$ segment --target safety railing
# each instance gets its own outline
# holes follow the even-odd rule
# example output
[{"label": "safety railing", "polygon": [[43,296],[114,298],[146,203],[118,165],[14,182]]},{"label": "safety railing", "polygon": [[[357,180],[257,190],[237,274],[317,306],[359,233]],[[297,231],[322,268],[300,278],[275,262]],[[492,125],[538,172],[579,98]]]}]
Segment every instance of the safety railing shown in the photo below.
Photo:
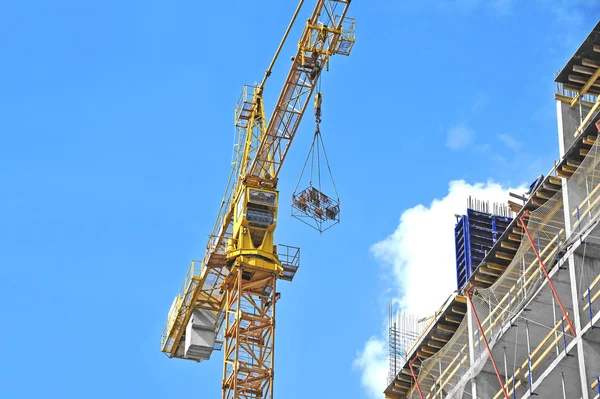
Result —
[{"label": "safety railing", "polygon": [[[523,374],[523,378],[527,379],[531,387],[533,382],[531,377],[532,373],[555,347],[562,341],[563,346],[563,350],[567,348],[566,333],[570,332],[570,328],[566,321],[566,317],[564,317],[558,321],[537,346],[528,355],[526,360],[512,373],[511,377],[506,380],[504,386],[509,396],[513,394],[513,391],[519,388],[523,381],[521,380],[516,380],[519,375]],[[504,393],[500,389],[492,399],[497,399]],[[550,339],[554,336],[553,340]]]},{"label": "safety railing", "polygon": [[[532,245],[527,240],[523,240],[511,263],[507,266],[493,265],[503,271],[502,278],[495,284],[495,290],[488,290],[490,297],[486,299],[487,309],[481,323],[481,331],[474,330],[473,345],[480,348],[477,354],[479,358],[490,356],[481,350],[482,342],[488,338],[492,346],[496,333],[500,332],[503,325],[516,315],[521,306],[532,294],[543,277],[540,271],[540,259],[543,264],[554,265],[559,249],[564,242],[564,229],[554,224],[553,218],[557,218],[562,208],[562,201],[559,194],[548,205],[549,210],[537,216],[535,223],[546,222],[553,226],[551,230],[540,230],[540,236],[537,242],[539,258],[535,256]],[[453,343],[449,343],[439,352],[439,356],[434,355],[423,361],[425,367],[420,371],[419,382],[428,398],[437,398],[440,392],[459,391],[463,389],[458,381],[457,376],[461,376],[471,365],[467,365],[468,346],[466,328],[461,325],[452,339]],[[554,348],[554,344],[546,340],[533,351],[532,365],[538,368],[541,361],[549,352],[544,344]],[[439,375],[434,369],[435,363],[439,363]],[[557,330],[553,330],[549,335],[550,337]],[[457,346],[455,342],[462,343]],[[432,378],[432,373],[437,375]]]},{"label": "safety railing", "polygon": [[[595,211],[600,200],[600,174],[597,169],[600,162],[600,156],[597,152],[598,146],[594,136],[590,143],[593,147],[585,152],[586,158],[578,167],[573,175],[568,179],[567,183],[572,190],[583,191],[585,196],[570,212],[572,231],[576,234],[581,234],[584,221],[591,223],[598,215]],[[515,382],[516,377],[521,373],[529,385],[530,390],[533,385],[532,375],[536,368],[556,349],[558,355],[560,345],[564,351],[567,346],[567,334],[572,336],[575,334],[568,320],[568,316],[564,317],[558,321],[533,351],[528,354],[527,358],[523,363],[507,381],[505,387],[511,387],[511,392],[522,384],[522,380]],[[600,296],[600,289],[596,288],[600,280],[600,274],[587,286],[581,298],[584,302],[583,310],[588,311],[590,320],[594,318],[593,305]],[[498,391],[494,399],[500,398],[502,391]],[[563,194],[561,189],[558,194]]]},{"label": "safety railing", "polygon": [[[485,266],[501,275],[491,288],[477,290],[473,298],[477,300],[476,308],[481,314],[481,330],[476,329],[471,340],[476,357],[474,365],[468,362],[468,329],[461,323],[451,340],[436,353],[431,354],[426,351],[416,351],[422,363],[417,369],[417,384],[422,394],[415,389],[411,391],[409,398],[428,398],[447,397],[448,392],[461,392],[463,380],[458,377],[465,375],[465,369],[484,366],[486,356],[492,357],[491,350],[486,354],[482,347],[485,336],[492,348],[517,317],[523,317],[524,307],[542,287],[545,280],[553,291],[553,308],[557,302],[563,312],[561,317],[554,316],[536,328],[548,329],[542,334],[536,334],[535,342],[527,342],[527,352],[519,351],[513,362],[516,367],[511,374],[506,373],[494,398],[513,396],[516,389],[526,384],[531,391],[535,382],[533,374],[566,349],[575,335],[570,319],[570,310],[564,309],[550,278],[568,244],[573,241],[573,236],[567,236],[565,214],[570,216],[571,234],[582,234],[583,227],[599,217],[600,186],[600,147],[595,136],[583,137],[585,148],[580,149],[580,155],[586,157],[582,162],[569,160],[569,171],[572,176],[565,181],[569,188],[569,212],[564,212],[563,193],[562,188],[518,223],[513,234],[520,235],[520,243],[514,255],[507,265],[490,263]],[[600,275],[595,277],[581,297],[587,304],[580,305],[590,313],[590,320],[594,316],[592,308],[600,296]],[[471,375],[476,375],[478,370],[470,370]],[[525,322],[526,334],[529,338],[527,322]],[[552,175],[556,170],[556,163]]]},{"label": "safety railing", "polygon": [[281,263],[283,269],[283,273],[278,277],[283,280],[292,281],[300,265],[300,248],[281,244],[277,246],[278,257]]},{"label": "safety railing", "polygon": [[[579,93],[576,91],[565,88],[563,84],[558,82],[556,84],[556,93],[560,96],[568,97],[572,98],[576,97]],[[579,97],[583,103],[584,102],[592,103],[596,101],[597,97],[593,95],[589,94],[584,94],[583,96],[579,95]]]},{"label": "safety railing", "polygon": [[164,328],[161,337],[161,348],[163,352],[171,352],[173,344],[176,344],[172,332],[174,326],[177,328],[184,328],[181,325],[183,315],[182,314],[185,309],[192,305],[191,302],[194,291],[198,283],[194,281],[194,277],[199,276],[202,270],[202,262],[195,260],[192,261],[180,290],[169,312],[167,323]]},{"label": "safety railing", "polygon": [[[600,280],[600,273],[586,288],[586,290],[581,299],[586,302],[585,303],[583,310],[588,312],[590,321],[593,320],[594,315],[593,310],[593,305],[600,296],[600,289],[596,290],[594,289]],[[593,296],[592,294],[593,291]]]}]

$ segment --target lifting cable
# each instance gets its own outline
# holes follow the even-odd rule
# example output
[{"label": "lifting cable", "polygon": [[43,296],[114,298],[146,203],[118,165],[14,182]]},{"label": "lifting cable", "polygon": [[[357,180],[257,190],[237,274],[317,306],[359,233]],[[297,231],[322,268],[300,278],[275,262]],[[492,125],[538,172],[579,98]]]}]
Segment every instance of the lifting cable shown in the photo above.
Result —
[{"label": "lifting cable", "polygon": [[[321,171],[321,153],[322,151],[327,169],[337,201],[339,202],[339,197],[333,176],[328,159],[327,153],[324,144],[320,130],[321,117],[322,113],[321,107],[322,101],[322,91],[317,91],[314,102],[316,126],[311,146],[303,167],[299,178],[294,190],[294,195],[297,191],[310,159],[309,186],[313,186],[313,176],[315,168],[315,157],[316,159],[316,167],[317,189],[322,192]],[[318,88],[320,89],[320,78],[319,80]]]},{"label": "lifting cable", "polygon": [[303,4],[304,0],[300,0],[300,1],[287,28],[281,41],[271,62],[259,87],[259,93],[264,87],[266,81],[271,74],[274,65],[287,38],[292,27],[300,11]]},{"label": "lifting cable", "polygon": [[[339,223],[340,208],[339,203],[339,197],[331,169],[320,129],[322,113],[322,103],[321,80],[319,79],[317,86],[317,91],[314,101],[314,110],[316,125],[311,145],[299,178],[292,195],[292,215],[322,232],[326,230],[333,225]],[[326,167],[330,182],[324,182],[322,178],[322,162]],[[298,190],[305,174],[309,176],[308,187]],[[329,196],[323,191],[331,187],[335,196]]]}]

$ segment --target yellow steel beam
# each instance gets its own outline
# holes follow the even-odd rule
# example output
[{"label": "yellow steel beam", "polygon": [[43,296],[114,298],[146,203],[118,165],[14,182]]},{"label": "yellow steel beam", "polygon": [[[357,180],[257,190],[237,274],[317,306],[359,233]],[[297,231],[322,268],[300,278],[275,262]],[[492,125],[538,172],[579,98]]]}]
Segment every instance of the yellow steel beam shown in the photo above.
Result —
[{"label": "yellow steel beam", "polygon": [[600,68],[597,68],[596,70],[584,85],[582,88],[571,101],[570,103],[570,107],[574,107],[577,103],[581,96],[587,93],[587,92],[600,76]]},{"label": "yellow steel beam", "polygon": [[576,130],[574,134],[575,138],[576,137],[582,132],[584,128],[597,110],[599,106],[600,108],[600,98],[599,98],[590,110],[587,115],[584,119],[581,124]]},{"label": "yellow steel beam", "polygon": [[[531,372],[542,362],[551,350],[555,348],[555,345],[564,338],[560,335],[555,337],[555,338],[533,364],[531,367]],[[558,329],[558,325],[550,332],[547,337],[536,349],[540,348],[546,343],[548,338]],[[570,331],[570,326],[569,325],[565,326],[565,333]],[[526,371],[523,378],[528,378],[530,371]],[[559,326],[563,321],[559,321]],[[532,353],[530,357],[533,357],[533,353]],[[527,361],[524,363],[527,364]]]},{"label": "yellow steel beam", "polygon": [[600,297],[600,291],[599,291],[595,293],[589,301],[583,308],[584,311],[586,311],[589,307],[591,303],[594,303],[597,298]]},{"label": "yellow steel beam", "polygon": [[281,41],[271,62],[265,73],[263,80],[260,85],[260,89],[264,88],[266,81],[271,74],[274,65],[287,38],[292,27],[295,21],[304,2],[304,0],[300,0],[300,1],[290,22]]},{"label": "yellow steel beam", "polygon": [[[600,280],[600,274],[599,274],[588,287],[590,291],[592,289],[593,289]],[[586,290],[582,298],[583,299],[585,299],[588,295],[588,290]]]},{"label": "yellow steel beam", "polygon": [[[555,93],[554,95],[554,99],[558,101],[560,101],[564,103],[570,104],[573,99],[573,97],[561,94]],[[593,102],[586,101],[584,100],[580,100],[582,105],[589,107],[593,106]]]}]

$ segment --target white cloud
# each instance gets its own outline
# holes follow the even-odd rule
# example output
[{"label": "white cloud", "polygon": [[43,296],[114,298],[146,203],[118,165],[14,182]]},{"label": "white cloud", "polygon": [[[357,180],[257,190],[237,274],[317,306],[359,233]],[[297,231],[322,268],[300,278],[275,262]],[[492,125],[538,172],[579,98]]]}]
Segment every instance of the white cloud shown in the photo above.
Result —
[{"label": "white cloud", "polygon": [[377,398],[381,398],[387,382],[388,360],[388,351],[387,342],[377,337],[371,337],[365,344],[364,350],[358,355],[354,362],[354,368],[362,370],[361,382],[370,397]]},{"label": "white cloud", "polygon": [[[388,267],[393,277],[393,288],[396,293],[398,303],[403,310],[421,317],[433,314],[456,288],[454,236],[455,214],[463,214],[466,210],[466,203],[469,196],[485,201],[506,203],[509,191],[522,191],[524,188],[504,188],[499,184],[493,182],[469,184],[462,180],[450,182],[447,195],[440,199],[435,199],[428,205],[419,204],[403,212],[396,230],[386,238],[372,246],[372,253]],[[386,386],[387,364],[387,344],[384,338],[371,337],[365,344],[364,348],[355,361],[355,366],[362,370],[362,384],[370,395],[380,398]],[[381,337],[388,336],[386,331]]]},{"label": "white cloud", "polygon": [[469,184],[462,180],[450,182],[448,193],[443,199],[435,199],[427,206],[420,204],[403,212],[398,226],[394,232],[386,238],[372,246],[372,251],[376,257],[391,266],[400,300],[400,304],[406,311],[422,317],[432,314],[452,292],[456,288],[455,267],[454,238],[455,215],[464,213],[466,209],[466,201],[469,196],[485,201],[507,203],[509,190],[505,189],[499,184],[493,182]]},{"label": "white cloud", "polygon": [[518,140],[511,136],[506,134],[499,134],[498,137],[499,140],[506,145],[506,146],[514,151],[518,151],[521,147],[521,143]]},{"label": "white cloud", "polygon": [[452,150],[457,150],[465,148],[470,145],[473,141],[475,133],[464,125],[460,124],[450,129],[449,130],[446,137],[446,146]]}]

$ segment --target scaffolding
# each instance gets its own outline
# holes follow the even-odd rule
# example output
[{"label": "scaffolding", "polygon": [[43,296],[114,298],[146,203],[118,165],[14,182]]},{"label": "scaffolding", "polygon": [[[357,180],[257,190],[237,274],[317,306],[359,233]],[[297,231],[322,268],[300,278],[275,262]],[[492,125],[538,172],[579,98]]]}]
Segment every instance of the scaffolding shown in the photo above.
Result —
[{"label": "scaffolding", "polygon": [[[386,398],[402,399],[409,398],[431,399],[452,398],[527,398],[534,395],[546,398],[600,398],[600,304],[600,178],[600,118],[599,85],[595,83],[600,75],[600,24],[598,24],[565,68],[557,77],[560,91],[556,94],[561,144],[561,157],[546,176],[538,178],[525,199],[525,203],[517,207],[518,213],[469,278],[464,289],[455,295],[440,309],[440,313],[422,333],[413,347],[406,355],[406,361],[385,391]],[[588,72],[586,80],[573,75]],[[597,66],[589,71],[592,62]]]}]

